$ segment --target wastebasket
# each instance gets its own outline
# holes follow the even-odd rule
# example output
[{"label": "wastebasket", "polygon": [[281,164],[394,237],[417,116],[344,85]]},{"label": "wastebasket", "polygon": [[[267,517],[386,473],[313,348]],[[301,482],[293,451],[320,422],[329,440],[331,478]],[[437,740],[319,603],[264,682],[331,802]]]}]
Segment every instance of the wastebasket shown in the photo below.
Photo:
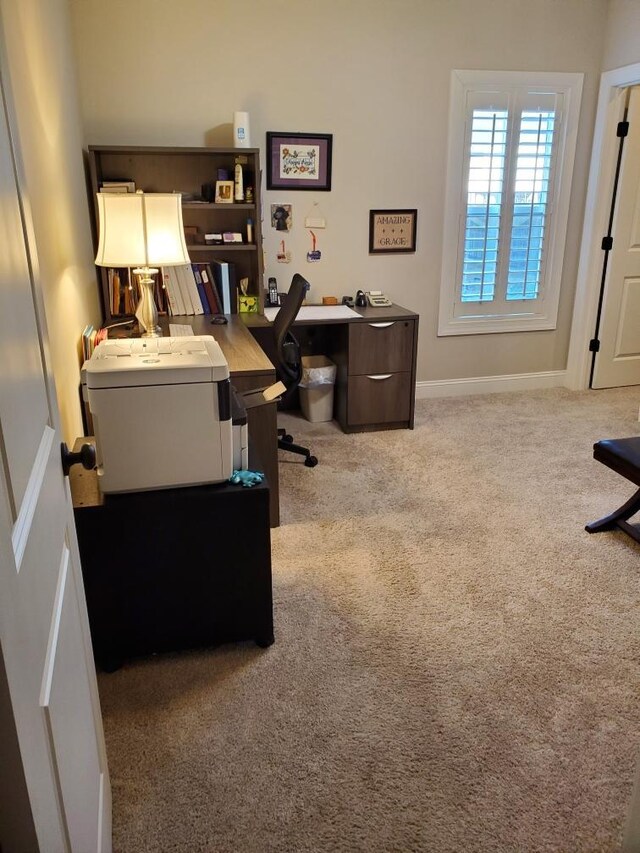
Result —
[{"label": "wastebasket", "polygon": [[333,420],[333,396],[336,373],[336,365],[324,355],[302,356],[302,377],[299,387],[300,402],[302,411],[307,420],[311,422],[321,422]]}]

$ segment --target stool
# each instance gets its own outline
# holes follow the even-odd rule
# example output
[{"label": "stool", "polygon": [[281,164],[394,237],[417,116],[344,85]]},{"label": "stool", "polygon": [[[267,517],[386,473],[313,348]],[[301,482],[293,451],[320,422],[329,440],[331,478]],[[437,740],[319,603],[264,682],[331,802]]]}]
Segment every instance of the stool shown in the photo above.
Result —
[{"label": "stool", "polygon": [[[595,443],[593,449],[594,458],[640,487],[640,437],[629,437],[631,438],[601,440]],[[635,525],[628,523],[628,519],[640,510],[640,489],[622,506],[611,514],[591,523],[586,525],[585,529],[591,533],[620,528],[640,544],[640,530]]]}]

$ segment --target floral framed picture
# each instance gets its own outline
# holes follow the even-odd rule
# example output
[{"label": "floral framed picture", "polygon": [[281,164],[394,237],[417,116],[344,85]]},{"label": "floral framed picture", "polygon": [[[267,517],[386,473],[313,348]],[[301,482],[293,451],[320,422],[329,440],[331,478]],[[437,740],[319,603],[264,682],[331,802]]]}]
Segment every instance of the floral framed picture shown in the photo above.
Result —
[{"label": "floral framed picture", "polygon": [[313,134],[274,132],[267,132],[267,154],[266,158],[267,174],[266,189],[312,190],[317,191],[331,191],[332,134]]},{"label": "floral framed picture", "polygon": [[369,254],[412,252],[416,252],[416,241],[417,209],[393,209],[391,210],[370,210],[369,227]]}]

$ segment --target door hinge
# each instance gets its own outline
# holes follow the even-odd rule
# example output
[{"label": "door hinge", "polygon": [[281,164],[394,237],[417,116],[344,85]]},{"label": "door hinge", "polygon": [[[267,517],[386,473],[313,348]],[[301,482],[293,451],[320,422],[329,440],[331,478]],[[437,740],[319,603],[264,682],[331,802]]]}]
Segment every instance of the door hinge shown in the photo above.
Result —
[{"label": "door hinge", "polygon": [[607,236],[602,239],[601,249],[605,251],[610,251],[613,246],[613,239],[611,236]]},{"label": "door hinge", "polygon": [[597,339],[592,339],[589,343],[589,351],[591,352],[595,352],[595,353],[599,352],[600,346],[600,341]]},{"label": "door hinge", "polygon": [[629,121],[620,121],[617,126],[617,137],[621,138],[627,136],[629,131]]}]

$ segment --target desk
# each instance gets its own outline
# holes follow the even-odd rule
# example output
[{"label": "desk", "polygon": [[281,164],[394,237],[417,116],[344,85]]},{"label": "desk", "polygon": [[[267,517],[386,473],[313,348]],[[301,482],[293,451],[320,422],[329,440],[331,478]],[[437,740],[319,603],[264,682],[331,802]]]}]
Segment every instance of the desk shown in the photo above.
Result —
[{"label": "desk", "polygon": [[[337,374],[334,392],[334,417],[345,433],[414,427],[416,364],[419,316],[415,313],[395,304],[385,308],[355,308],[356,316],[323,320],[295,320],[294,329],[304,355],[325,355],[337,365]],[[244,315],[244,322],[272,361],[276,359],[270,324],[263,316]]]},{"label": "desk", "polygon": [[[128,657],[237,640],[254,640],[263,647],[273,643],[273,628],[268,486],[264,483],[251,488],[220,484],[103,496],[98,489],[96,472],[74,465],[70,471],[70,483],[95,660],[104,670],[114,670]],[[77,450],[88,439],[79,439],[73,448]]]}]

